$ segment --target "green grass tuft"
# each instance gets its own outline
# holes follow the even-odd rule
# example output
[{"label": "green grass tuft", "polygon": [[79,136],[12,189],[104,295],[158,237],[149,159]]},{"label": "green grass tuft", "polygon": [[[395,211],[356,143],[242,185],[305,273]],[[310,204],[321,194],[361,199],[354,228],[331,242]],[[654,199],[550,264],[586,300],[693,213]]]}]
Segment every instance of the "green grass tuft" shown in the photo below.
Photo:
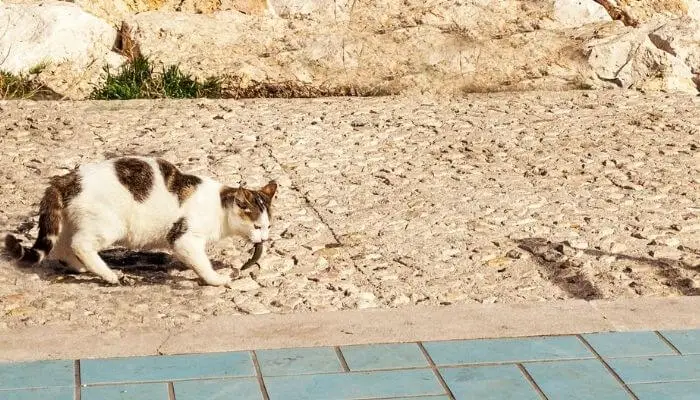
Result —
[{"label": "green grass tuft", "polygon": [[95,90],[91,97],[100,100],[120,100],[166,98],[199,98],[203,97],[214,98],[221,98],[221,85],[219,80],[215,78],[210,78],[201,83],[184,73],[176,66],[165,67],[162,72],[155,72],[147,58],[138,57],[123,66],[117,75],[113,75],[107,70],[107,78],[103,86]]}]

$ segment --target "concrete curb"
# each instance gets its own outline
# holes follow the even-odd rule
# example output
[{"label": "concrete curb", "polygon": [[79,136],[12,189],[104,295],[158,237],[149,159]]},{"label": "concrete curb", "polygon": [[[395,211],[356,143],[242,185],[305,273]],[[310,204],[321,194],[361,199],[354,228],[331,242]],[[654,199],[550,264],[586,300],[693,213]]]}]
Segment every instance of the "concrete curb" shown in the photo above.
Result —
[{"label": "concrete curb", "polygon": [[167,329],[146,325],[125,328],[120,331],[98,332],[85,330],[78,325],[33,327],[14,331],[0,332],[0,360],[6,361],[91,358],[228,351],[291,347],[303,347],[441,340],[557,335],[593,332],[700,328],[700,297],[677,297],[673,298],[644,298],[609,301],[568,300],[564,301],[520,304],[460,305],[438,307],[422,307],[418,306],[395,309],[358,310],[314,313],[272,314],[253,316],[222,316],[210,318],[179,329]]}]

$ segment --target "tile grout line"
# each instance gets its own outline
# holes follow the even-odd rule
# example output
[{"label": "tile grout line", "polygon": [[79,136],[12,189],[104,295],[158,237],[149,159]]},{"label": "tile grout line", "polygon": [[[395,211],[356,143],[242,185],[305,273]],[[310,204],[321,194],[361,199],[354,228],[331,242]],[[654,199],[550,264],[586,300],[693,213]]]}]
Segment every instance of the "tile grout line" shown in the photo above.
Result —
[{"label": "tile grout line", "polygon": [[636,395],[630,388],[622,379],[592,346],[585,339],[581,334],[576,335],[576,336],[582,344],[588,348],[604,366],[607,369],[608,373],[612,375],[634,400],[640,400]]},{"label": "tile grout line", "polygon": [[519,369],[526,379],[537,392],[543,400],[548,400],[548,397],[546,395],[536,382],[529,372],[527,371],[522,363],[515,364]]},{"label": "tile grout line", "polygon": [[339,346],[335,346],[335,351],[338,359],[339,359],[343,372],[350,372],[350,369],[344,356]]},{"label": "tile grout line", "polygon": [[428,352],[425,348],[422,342],[416,342],[416,343],[420,349],[436,377],[441,385],[445,391],[447,395],[450,400],[455,400],[455,397],[451,390],[442,376],[439,371],[434,361]]},{"label": "tile grout line", "polygon": [[80,360],[74,360],[74,386],[75,384],[74,393],[74,400],[81,400],[81,371]]},{"label": "tile grout line", "polygon": [[683,355],[677,347],[660,332],[658,331],[654,331],[658,337],[676,353],[676,355]]},{"label": "tile grout line", "polygon": [[264,400],[269,400],[269,395],[266,387],[264,381],[257,356],[256,351],[250,351],[254,367],[260,390]]},{"label": "tile grout line", "polygon": [[171,381],[169,382],[167,382],[168,394],[168,399],[171,400],[176,400],[175,395],[174,387],[174,383]]}]

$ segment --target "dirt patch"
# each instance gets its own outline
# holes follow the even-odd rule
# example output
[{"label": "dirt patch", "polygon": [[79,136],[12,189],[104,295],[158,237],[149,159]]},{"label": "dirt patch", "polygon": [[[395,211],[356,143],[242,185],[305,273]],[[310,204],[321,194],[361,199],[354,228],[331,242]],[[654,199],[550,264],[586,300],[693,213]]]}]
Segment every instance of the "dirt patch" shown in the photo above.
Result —
[{"label": "dirt patch", "polygon": [[[211,100],[104,102],[0,102],[0,144],[4,153],[0,165],[0,227],[30,241],[36,234],[36,211],[47,178],[68,171],[78,164],[116,155],[138,154],[164,157],[186,171],[207,174],[228,183],[260,186],[275,178],[279,184],[271,241],[258,265],[242,272],[233,289],[199,286],[195,274],[163,253],[106,252],[107,260],[128,277],[124,286],[110,287],[90,275],[72,275],[56,262],[32,269],[18,267],[4,258],[0,264],[0,329],[37,325],[79,323],[101,331],[141,323],[174,327],[215,315],[276,312],[281,313],[429,304],[549,301],[568,298],[607,299],[632,297],[697,295],[700,282],[700,122],[697,97],[631,92],[538,92],[471,95],[459,100],[413,97],[282,100]],[[220,273],[233,274],[250,256],[251,246],[237,239],[212,245],[209,253]]]}]

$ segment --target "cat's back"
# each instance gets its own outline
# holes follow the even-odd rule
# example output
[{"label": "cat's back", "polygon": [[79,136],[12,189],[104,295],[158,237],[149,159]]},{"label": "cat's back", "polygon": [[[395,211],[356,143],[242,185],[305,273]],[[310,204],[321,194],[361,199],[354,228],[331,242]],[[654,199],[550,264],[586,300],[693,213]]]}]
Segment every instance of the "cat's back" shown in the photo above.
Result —
[{"label": "cat's back", "polygon": [[135,206],[145,206],[151,203],[168,203],[171,196],[163,196],[159,194],[165,189],[159,171],[158,163],[156,159],[145,157],[131,156],[110,159],[98,162],[83,164],[77,170],[81,192],[76,200],[78,203],[89,202],[108,205],[112,207],[119,206],[129,209]]}]

